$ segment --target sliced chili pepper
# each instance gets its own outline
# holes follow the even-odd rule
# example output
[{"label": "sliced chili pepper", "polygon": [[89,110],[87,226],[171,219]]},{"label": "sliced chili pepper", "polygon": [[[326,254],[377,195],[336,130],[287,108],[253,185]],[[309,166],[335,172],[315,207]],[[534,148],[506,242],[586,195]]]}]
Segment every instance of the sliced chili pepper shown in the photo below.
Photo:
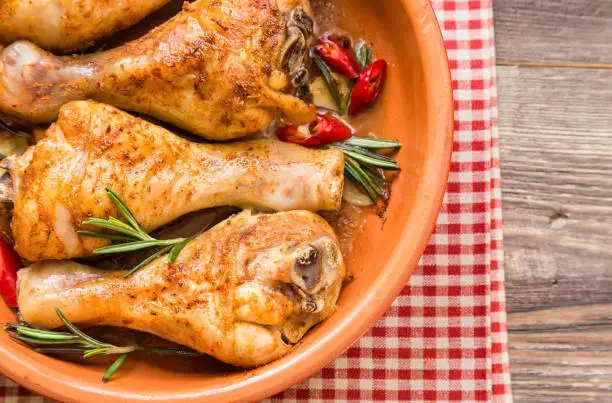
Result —
[{"label": "sliced chili pepper", "polygon": [[308,131],[307,126],[290,125],[288,126],[280,127],[276,130],[276,134],[280,140],[285,142],[297,144],[301,144],[312,135]]},{"label": "sliced chili pepper", "polygon": [[11,307],[17,307],[17,272],[20,267],[20,261],[17,255],[9,244],[5,240],[0,238],[0,293],[3,297],[7,305]]},{"label": "sliced chili pepper", "polygon": [[360,71],[360,66],[353,56],[338,42],[328,37],[321,37],[314,49],[329,66],[334,71],[350,78],[355,78],[359,77]]},{"label": "sliced chili pepper", "polygon": [[345,140],[352,136],[351,128],[340,121],[326,114],[318,114],[316,120],[309,124],[307,131],[304,126],[300,127],[296,125],[292,125],[279,128],[276,133],[280,140],[292,143],[310,147],[323,145]]},{"label": "sliced chili pepper", "polygon": [[349,111],[350,115],[355,115],[364,109],[370,104],[379,96],[384,80],[387,67],[386,61],[382,60],[377,60],[364,69],[352,90]]}]

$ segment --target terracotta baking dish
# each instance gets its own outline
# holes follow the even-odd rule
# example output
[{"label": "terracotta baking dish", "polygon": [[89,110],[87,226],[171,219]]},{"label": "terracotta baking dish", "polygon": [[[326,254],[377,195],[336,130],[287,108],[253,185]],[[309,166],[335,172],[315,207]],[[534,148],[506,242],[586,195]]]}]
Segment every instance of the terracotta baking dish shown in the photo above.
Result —
[{"label": "terracotta baking dish", "polygon": [[[340,27],[373,42],[378,56],[386,59],[390,65],[386,86],[381,100],[369,119],[374,119],[381,137],[399,139],[404,145],[398,157],[402,172],[394,182],[392,197],[384,222],[375,215],[369,217],[364,232],[357,238],[352,255],[346,260],[356,279],[343,290],[337,311],[332,317],[316,328],[287,356],[269,365],[250,371],[236,370],[209,359],[156,358],[147,356],[130,359],[112,381],[106,384],[99,382],[105,367],[71,363],[40,355],[8,339],[6,332],[0,332],[0,371],[17,382],[44,395],[60,400],[101,401],[112,399],[128,400],[233,401],[258,400],[282,391],[313,374],[340,355],[364,333],[386,310],[407,281],[416,265],[431,233],[442,201],[449,170],[453,136],[453,103],[448,63],[441,34],[433,11],[428,0],[410,0],[362,1],[338,0],[338,4],[345,14]],[[0,323],[15,320],[12,312],[0,301]]]}]

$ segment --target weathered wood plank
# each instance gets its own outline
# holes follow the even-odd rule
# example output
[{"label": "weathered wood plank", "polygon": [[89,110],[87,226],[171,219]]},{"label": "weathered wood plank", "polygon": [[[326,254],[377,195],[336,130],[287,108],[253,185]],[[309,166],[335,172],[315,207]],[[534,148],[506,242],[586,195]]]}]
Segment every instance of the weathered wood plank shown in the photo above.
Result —
[{"label": "weathered wood plank", "polygon": [[588,63],[612,63],[612,1],[608,0],[493,0],[498,60],[506,62]]},{"label": "weathered wood plank", "polygon": [[561,306],[612,302],[612,177],[612,70],[548,68],[498,67],[502,179],[508,310],[514,312]]},{"label": "weathered wood plank", "polygon": [[573,402],[610,401],[612,397],[612,304],[597,305],[554,309],[510,314],[508,318],[512,379],[515,400],[522,402]]},{"label": "weathered wood plank", "polygon": [[522,402],[580,402],[612,400],[612,245],[612,84],[612,71],[584,69],[498,67],[506,276],[512,380],[515,399]]}]

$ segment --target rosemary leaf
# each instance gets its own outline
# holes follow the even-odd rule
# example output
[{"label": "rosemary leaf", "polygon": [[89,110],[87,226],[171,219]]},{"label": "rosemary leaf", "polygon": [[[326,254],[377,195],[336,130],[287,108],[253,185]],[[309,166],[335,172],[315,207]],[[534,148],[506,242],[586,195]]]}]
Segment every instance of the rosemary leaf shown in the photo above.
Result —
[{"label": "rosemary leaf", "polygon": [[125,353],[121,355],[120,355],[107,370],[102,379],[102,382],[105,383],[113,376],[122,365],[127,358],[129,354],[130,353]]},{"label": "rosemary leaf", "polygon": [[395,141],[382,139],[378,139],[363,137],[352,136],[352,137],[344,141],[344,144],[350,145],[357,146],[370,149],[394,149],[401,148],[401,143]]},{"label": "rosemary leaf", "polygon": [[371,189],[367,183],[354,168],[347,160],[345,163],[345,170],[350,177],[365,190],[370,198],[376,205],[377,199],[376,195]]},{"label": "rosemary leaf", "polygon": [[41,340],[53,340],[57,341],[74,340],[78,339],[78,337],[74,335],[66,334],[60,334],[56,332],[34,329],[30,329],[24,326],[20,326],[15,330],[20,334],[29,337],[35,338]]},{"label": "rosemary leaf", "polygon": [[363,154],[358,152],[350,151],[346,149],[343,149],[344,153],[349,156],[360,162],[368,165],[382,168],[388,170],[401,170],[395,163],[386,161],[378,158],[374,158]]},{"label": "rosemary leaf", "polygon": [[126,221],[126,223],[112,216],[107,219],[91,218],[81,224],[105,229],[116,233],[81,230],[77,231],[80,235],[106,239],[109,239],[118,243],[97,248],[92,252],[96,255],[116,254],[132,252],[155,247],[161,247],[162,249],[153,254],[126,273],[125,277],[130,275],[160,255],[169,252],[168,262],[172,263],[190,239],[183,238],[179,238],[167,240],[159,240],[152,237],[143,230],[128,207],[118,194],[106,187],[106,193]]},{"label": "rosemary leaf", "polygon": [[135,239],[131,237],[117,235],[99,232],[82,230],[78,230],[77,233],[81,235],[87,236],[95,238],[99,238],[108,239],[114,241],[122,241],[127,242],[134,241]]},{"label": "rosemary leaf", "polygon": [[142,231],[137,221],[127,206],[119,196],[115,192],[108,188],[105,188],[106,192],[111,200],[115,205],[119,211],[129,223],[132,227],[138,231]]},{"label": "rosemary leaf", "polygon": [[378,160],[385,161],[390,163],[397,164],[397,161],[394,159],[385,155],[373,152],[367,149],[362,147],[339,143],[335,145],[341,149],[355,152]]},{"label": "rosemary leaf", "polygon": [[344,115],[347,115],[350,108],[351,102],[351,97],[352,91],[356,82],[355,80],[350,80],[349,86],[348,89],[348,94],[344,103],[344,108],[339,111]]},{"label": "rosemary leaf", "polygon": [[72,340],[54,340],[46,339],[48,340],[32,337],[24,336],[20,334],[9,333],[9,337],[29,344],[40,345],[40,344],[45,345],[73,344],[78,343],[78,337],[74,336],[76,338]]},{"label": "rosemary leaf", "polygon": [[150,241],[137,241],[111,245],[103,247],[97,248],[92,252],[97,255],[104,254],[113,254],[131,252],[149,248],[157,246],[162,246],[173,245],[178,242],[174,240],[163,241],[159,240],[154,240]]},{"label": "rosemary leaf", "polygon": [[76,335],[92,346],[99,347],[106,347],[111,346],[108,344],[99,342],[99,341],[87,335],[73,325],[64,315],[59,308],[55,308],[56,313],[64,325],[69,329]]},{"label": "rosemary leaf", "polygon": [[72,354],[78,354],[88,358],[98,355],[120,355],[108,369],[103,378],[103,382],[108,381],[121,366],[129,354],[134,351],[140,351],[158,354],[184,356],[200,356],[201,354],[193,350],[187,349],[168,349],[133,345],[123,347],[101,342],[87,335],[71,323],[63,314],[59,308],[55,308],[56,313],[62,322],[71,332],[45,330],[24,321],[20,313],[18,312],[19,323],[7,323],[4,328],[8,336],[15,340],[30,345],[35,352],[51,355]]},{"label": "rosemary leaf", "polygon": [[49,355],[48,354],[54,355],[65,354],[75,354],[82,355],[84,352],[84,348],[80,347],[55,348],[51,347],[43,347],[41,348],[36,348],[32,351],[38,352],[37,353]]},{"label": "rosemary leaf", "polygon": [[142,261],[123,275],[123,278],[126,278],[130,276],[138,270],[147,264],[163,254],[166,253],[172,249],[173,248],[172,244],[161,249],[147,258]]},{"label": "rosemary leaf", "polygon": [[363,179],[371,190],[380,196],[384,195],[383,194],[382,190],[373,180],[362,168],[359,163],[349,157],[347,161],[357,172]]},{"label": "rosemary leaf", "polygon": [[341,114],[345,115],[345,103],[343,101],[336,83],[333,78],[331,70],[329,68],[321,58],[313,51],[311,55],[313,61],[321,72],[324,79],[328,87],[329,91],[337,105],[339,109]]},{"label": "rosemary leaf", "polygon": [[388,194],[387,180],[382,171],[385,170],[398,171],[400,170],[395,159],[371,150],[382,149],[397,149],[401,147],[400,143],[396,141],[359,137],[354,136],[344,141],[331,144],[330,147],[339,148],[345,155],[345,171],[350,178],[363,188],[376,205],[378,202],[378,196],[384,199],[388,199]]},{"label": "rosemary leaf", "polygon": [[364,41],[360,41],[355,47],[355,51],[356,59],[360,66],[362,70],[364,69],[372,63],[373,51],[371,47]]},{"label": "rosemary leaf", "polygon": [[125,229],[126,230],[138,232],[138,230],[134,228],[120,220],[113,216],[109,216],[107,220],[106,221],[111,224]]},{"label": "rosemary leaf", "polygon": [[187,237],[184,241],[179,243],[172,247],[168,256],[168,264],[172,264],[176,259],[184,247],[189,243],[191,239]]},{"label": "rosemary leaf", "polygon": [[84,225],[98,227],[123,234],[140,240],[140,234],[126,225],[125,227],[118,225],[111,224],[108,220],[101,219],[97,218],[91,218],[81,223]]},{"label": "rosemary leaf", "polygon": [[151,240],[155,239],[151,237],[139,228],[134,228],[118,219],[112,216],[110,216],[107,221],[111,224],[125,229],[125,231],[133,232],[135,233],[137,238],[143,240]]}]

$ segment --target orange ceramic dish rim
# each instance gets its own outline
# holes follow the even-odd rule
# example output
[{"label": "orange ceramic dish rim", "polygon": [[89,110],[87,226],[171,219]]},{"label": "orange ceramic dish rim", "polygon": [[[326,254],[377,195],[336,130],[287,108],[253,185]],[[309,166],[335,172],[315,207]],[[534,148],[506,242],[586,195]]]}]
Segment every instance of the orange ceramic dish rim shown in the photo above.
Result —
[{"label": "orange ceramic dish rim", "polygon": [[[429,108],[425,118],[433,125],[441,128],[432,145],[437,152],[428,159],[426,172],[432,177],[441,179],[437,187],[432,190],[431,197],[417,200],[417,204],[428,204],[419,207],[424,213],[418,218],[422,233],[418,234],[405,230],[396,244],[394,252],[362,300],[340,324],[308,349],[293,354],[281,363],[273,363],[258,370],[255,376],[247,377],[225,388],[193,390],[176,390],[169,394],[142,395],[115,392],[67,382],[42,371],[34,360],[20,356],[17,350],[0,344],[0,372],[26,387],[58,400],[100,401],[105,398],[140,401],[198,401],[209,398],[222,401],[235,401],[258,400],[278,393],[310,376],[338,357],[364,334],[384,313],[404,286],[416,266],[432,232],[441,207],[448,177],[453,140],[453,107],[451,81],[447,57],[441,32],[431,5],[428,0],[401,0],[405,10],[415,26],[427,28],[415,31],[415,41],[423,58],[422,63],[427,85],[428,98],[437,100],[435,108]],[[406,252],[401,247],[407,243],[408,237],[418,237],[417,249]]]}]

